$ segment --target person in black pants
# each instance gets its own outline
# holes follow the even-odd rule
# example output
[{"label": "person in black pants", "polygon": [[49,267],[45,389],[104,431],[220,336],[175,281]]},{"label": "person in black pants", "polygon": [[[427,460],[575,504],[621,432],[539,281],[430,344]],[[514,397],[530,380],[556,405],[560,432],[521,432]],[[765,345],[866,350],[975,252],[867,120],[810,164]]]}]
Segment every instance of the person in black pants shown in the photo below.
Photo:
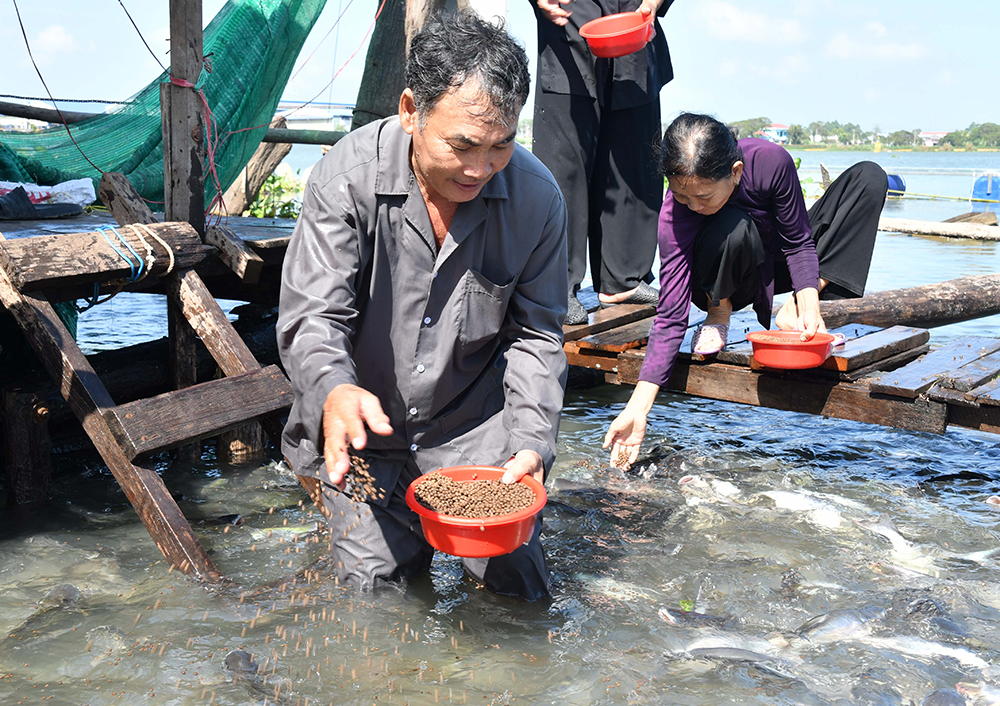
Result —
[{"label": "person in black pants", "polygon": [[569,218],[568,227],[569,292],[566,324],[585,324],[588,315],[576,295],[585,274],[588,249],[593,284],[603,306],[624,303],[656,304],[657,291],[648,285],[656,246],[656,223],[665,185],[656,165],[661,133],[659,91],[673,76],[666,40],[657,20],[653,39],[639,52],[615,59],[595,58],[578,30],[587,21],[628,10],[662,17],[674,0],[572,0],[532,0],[537,22],[539,52],[534,114],[532,151],[551,171],[566,198]]}]

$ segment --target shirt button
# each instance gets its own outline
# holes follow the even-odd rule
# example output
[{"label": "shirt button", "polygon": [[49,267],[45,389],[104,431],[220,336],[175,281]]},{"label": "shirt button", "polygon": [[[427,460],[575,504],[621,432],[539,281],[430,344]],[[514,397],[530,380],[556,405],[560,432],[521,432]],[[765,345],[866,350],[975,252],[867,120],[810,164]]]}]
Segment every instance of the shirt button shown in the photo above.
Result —
[{"label": "shirt button", "polygon": [[418,412],[418,411],[416,407],[411,407],[409,410],[409,414],[415,416]]},{"label": "shirt button", "polygon": [[416,444],[411,444],[410,449],[411,451],[416,452],[418,449],[418,445]]},{"label": "shirt button", "polygon": [[432,320],[431,317],[425,317],[423,321],[423,322],[425,325],[429,325],[430,324]]},{"label": "shirt button", "polygon": [[415,367],[418,373],[422,373],[425,371],[425,367],[423,364],[419,364]]}]

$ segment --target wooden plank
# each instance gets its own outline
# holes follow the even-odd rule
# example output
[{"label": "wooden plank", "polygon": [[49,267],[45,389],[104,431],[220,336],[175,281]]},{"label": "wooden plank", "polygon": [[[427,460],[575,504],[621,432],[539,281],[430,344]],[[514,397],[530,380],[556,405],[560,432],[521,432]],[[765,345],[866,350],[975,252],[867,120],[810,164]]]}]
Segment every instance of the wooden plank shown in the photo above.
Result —
[{"label": "wooden plank", "polygon": [[259,279],[264,263],[261,257],[254,252],[251,248],[230,229],[221,225],[211,225],[206,229],[205,238],[205,243],[218,249],[219,258],[226,265],[242,280],[247,284],[256,284]]},{"label": "wooden plank", "polygon": [[[197,273],[191,269],[177,274],[166,282],[172,307],[179,307],[180,316],[190,325],[184,327],[198,335],[225,375],[235,375],[259,369],[259,364],[246,344],[236,331]],[[265,431],[276,445],[280,444],[282,428],[281,422],[272,416],[261,421]]]},{"label": "wooden plank", "polygon": [[[135,259],[111,232],[106,239],[99,231],[42,236],[0,242],[0,264],[8,273],[15,287],[24,292],[81,284],[90,284],[131,278],[133,270],[108,241],[113,243],[136,264]],[[122,225],[117,230],[143,260],[145,268],[150,249],[154,258],[152,268],[146,268],[145,276],[159,276],[165,273],[171,265],[171,251],[174,268],[190,268],[202,263],[212,251],[203,244],[199,236],[189,224],[179,222],[153,223],[147,227],[170,248],[170,253],[163,244],[135,226]]]},{"label": "wooden plank", "polygon": [[563,326],[564,341],[576,341],[588,336],[598,333],[642,319],[653,317],[655,313],[655,308],[650,306],[628,304],[630,305],[619,305],[605,309],[598,309],[588,315],[588,324]]},{"label": "wooden plank", "polygon": [[989,405],[984,405],[977,408],[963,407],[956,405],[948,405],[948,424],[994,434],[1000,434],[1000,407]]},{"label": "wooden plank", "polygon": [[102,176],[98,189],[98,196],[119,224],[128,224],[137,223],[150,224],[158,222],[159,220],[124,174],[119,172],[106,172]]},{"label": "wooden plank", "polygon": [[617,371],[618,353],[590,348],[581,348],[574,342],[564,344],[564,351],[567,356],[568,363],[572,366],[581,367],[613,373]]},{"label": "wooden plank", "polygon": [[630,348],[635,348],[646,344],[653,321],[655,317],[645,317],[645,318],[618,326],[612,329],[582,338],[575,342],[581,349],[588,348],[617,353]]},{"label": "wooden plank", "polygon": [[965,393],[966,399],[974,399],[980,404],[992,406],[1000,406],[1000,378],[990,381],[980,386],[974,388]]},{"label": "wooden plank", "polygon": [[[701,397],[784,410],[935,433],[944,433],[947,421],[947,405],[922,398],[910,399],[873,394],[864,382],[850,383],[791,373],[756,373],[744,367],[719,363],[696,365],[679,358],[666,389]],[[622,384],[636,384],[645,350],[639,349],[619,353],[617,374]]]},{"label": "wooden plank", "polygon": [[51,476],[51,445],[47,421],[49,416],[47,404],[35,395],[19,387],[0,390],[0,454],[6,473],[7,507],[48,502]]},{"label": "wooden plank", "polygon": [[963,337],[937,350],[933,351],[922,358],[892,372],[884,374],[870,381],[872,390],[880,393],[910,398],[914,398],[929,389],[939,378],[948,374],[951,370],[1000,350],[1000,339],[995,339],[976,337]]},{"label": "wooden plank", "polygon": [[843,346],[837,348],[823,366],[828,369],[846,372],[870,365],[878,361],[924,344],[929,340],[930,334],[928,330],[901,326],[896,326],[857,338],[848,339]]},{"label": "wooden plank", "polygon": [[980,212],[970,212],[945,219],[941,222],[948,223],[959,223],[963,222],[997,226],[998,222],[997,215],[990,211],[982,211]]},{"label": "wooden plank", "polygon": [[930,351],[928,343],[915,348],[909,349],[875,362],[869,365],[846,372],[837,372],[838,379],[846,381],[856,381],[878,372],[895,370],[915,360]]},{"label": "wooden plank", "polygon": [[218,571],[197,539],[156,471],[147,467],[130,463],[111,431],[102,412],[116,405],[47,300],[37,295],[23,295],[15,289],[7,274],[0,268],[0,301],[15,318],[51,377],[59,384],[60,392],[78,418],[162,553],[173,565],[201,579],[218,580]]},{"label": "wooden plank", "polygon": [[927,398],[933,401],[946,403],[963,407],[977,408],[981,406],[978,401],[974,399],[968,399],[963,392],[950,388],[934,385],[926,393]]},{"label": "wooden plank", "polygon": [[973,223],[949,223],[921,221],[881,216],[879,220],[878,231],[942,236],[947,237],[993,240],[1000,240],[1000,227],[984,225]]},{"label": "wooden plank", "polygon": [[1000,354],[995,353],[970,362],[950,372],[940,379],[939,385],[963,392],[967,392],[988,382],[1000,375]]},{"label": "wooden plank", "polygon": [[290,406],[292,399],[291,386],[277,365],[233,376],[221,378],[153,397],[117,406],[105,412],[112,430],[130,460],[144,454],[173,448],[189,441],[207,438],[244,424],[247,420],[261,417]]}]

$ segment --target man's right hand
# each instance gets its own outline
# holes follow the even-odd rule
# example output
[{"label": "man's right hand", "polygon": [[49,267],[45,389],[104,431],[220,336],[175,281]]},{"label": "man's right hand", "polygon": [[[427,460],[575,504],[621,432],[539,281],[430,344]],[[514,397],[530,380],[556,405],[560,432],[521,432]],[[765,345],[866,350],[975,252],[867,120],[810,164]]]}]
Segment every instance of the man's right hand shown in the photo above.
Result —
[{"label": "man's right hand", "polygon": [[367,439],[365,424],[373,433],[383,436],[391,435],[394,431],[376,396],[360,387],[352,384],[342,384],[335,387],[326,398],[323,411],[324,457],[330,484],[344,490],[344,478],[350,468],[350,459],[347,447],[349,443],[357,451],[366,447]]},{"label": "man's right hand", "polygon": [[568,19],[572,13],[562,8],[562,5],[568,4],[572,0],[536,0],[537,6],[544,16],[556,25],[563,26],[568,23]]}]

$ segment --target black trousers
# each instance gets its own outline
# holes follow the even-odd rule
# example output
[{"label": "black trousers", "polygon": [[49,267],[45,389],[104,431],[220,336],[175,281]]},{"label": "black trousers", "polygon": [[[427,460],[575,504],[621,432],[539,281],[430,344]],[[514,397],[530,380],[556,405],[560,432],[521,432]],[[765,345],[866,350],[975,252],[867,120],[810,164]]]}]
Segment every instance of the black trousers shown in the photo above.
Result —
[{"label": "black trousers", "polygon": [[[861,162],[844,171],[809,210],[809,219],[818,257],[820,277],[829,283],[819,295],[824,300],[861,297],[864,293],[880,216],[888,188],[886,175],[880,166],[872,162]],[[693,290],[704,292],[706,296],[693,296],[693,302],[701,309],[707,309],[709,298],[715,306],[723,297],[730,300],[735,311],[754,303],[761,288],[761,270],[768,257],[756,225],[749,215],[735,207],[727,206],[705,220],[696,240],[692,264]],[[786,261],[776,254],[774,265],[774,293],[792,292],[792,284]]]},{"label": "black trousers", "polygon": [[628,291],[652,279],[651,269],[657,242],[657,221],[664,188],[657,164],[661,134],[659,100],[644,105],[620,110],[603,109],[594,99],[584,96],[553,94],[536,91],[532,151],[552,173],[564,194],[568,211],[568,254],[570,291],[575,294],[585,276],[588,251],[594,288],[598,293],[615,294]]}]

